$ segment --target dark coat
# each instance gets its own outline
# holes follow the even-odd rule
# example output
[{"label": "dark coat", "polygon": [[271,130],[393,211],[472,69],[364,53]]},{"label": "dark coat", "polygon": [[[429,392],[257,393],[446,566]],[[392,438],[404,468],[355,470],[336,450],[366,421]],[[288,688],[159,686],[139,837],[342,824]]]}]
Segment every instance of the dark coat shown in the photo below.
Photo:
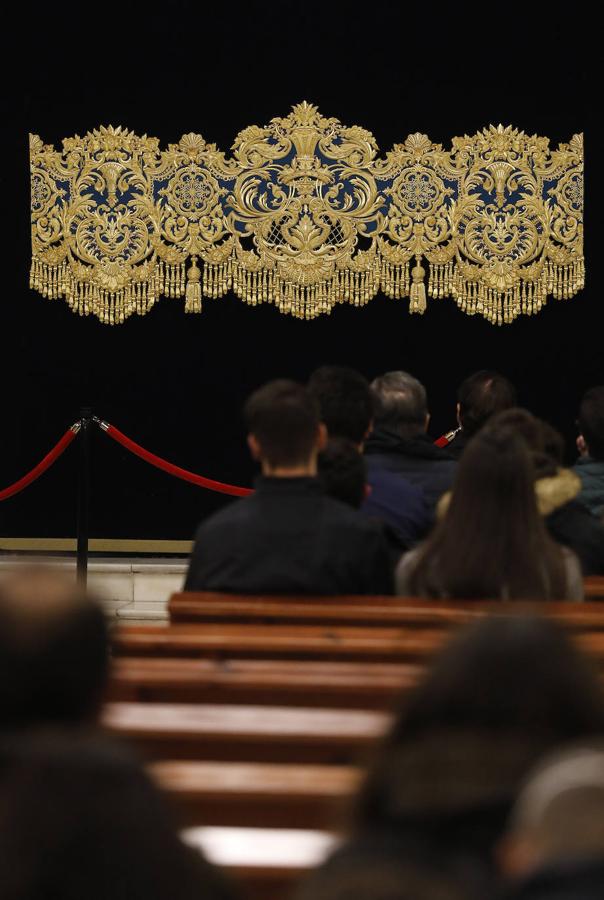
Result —
[{"label": "dark coat", "polygon": [[582,486],[579,498],[595,517],[601,518],[604,514],[604,460],[597,460],[588,456],[578,458],[573,470],[581,478]]},{"label": "dark coat", "polygon": [[578,498],[581,485],[575,473],[567,469],[559,469],[556,475],[537,479],[536,484],[536,491],[539,508],[544,517],[549,533],[559,543],[572,549],[580,560],[584,577],[604,574],[604,527],[589,511]]},{"label": "dark coat", "polygon": [[317,479],[308,477],[286,478],[259,477],[254,494],[229,505],[203,522],[198,529],[184,589],[254,594],[391,594],[393,590],[392,557],[380,526],[364,518],[358,511],[325,495]]},{"label": "dark coat", "polygon": [[568,863],[541,869],[509,889],[506,893],[502,895],[501,900],[602,900],[604,896],[604,860],[592,860],[576,863]]},{"label": "dark coat", "polygon": [[426,536],[433,522],[433,516],[427,504],[423,488],[413,484],[395,472],[383,468],[378,464],[372,464],[373,457],[368,457],[367,480],[370,491],[361,508],[362,513],[383,522],[393,531],[398,543],[399,554],[413,547]]},{"label": "dark coat", "polygon": [[365,450],[368,468],[368,482],[372,484],[372,472],[389,472],[405,478],[410,483],[423,489],[427,505],[432,516],[440,497],[451,487],[457,464],[446,449],[436,446],[428,435],[424,433],[405,439],[386,429],[376,428],[366,443]]}]

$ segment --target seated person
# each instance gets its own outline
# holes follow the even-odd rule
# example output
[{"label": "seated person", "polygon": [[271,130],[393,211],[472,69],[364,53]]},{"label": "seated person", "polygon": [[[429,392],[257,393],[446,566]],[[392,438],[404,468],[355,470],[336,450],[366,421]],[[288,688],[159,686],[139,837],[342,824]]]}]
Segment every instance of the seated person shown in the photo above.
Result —
[{"label": "seated person", "polygon": [[[319,404],[321,420],[327,429],[329,438],[345,438],[352,442],[361,454],[366,439],[370,435],[373,423],[373,399],[369,384],[361,374],[350,368],[337,366],[324,366],[313,372],[307,387]],[[407,479],[376,465],[371,465],[367,474],[368,491],[361,507],[363,513],[369,517],[383,522],[398,551],[403,552],[427,534],[431,523],[431,516],[426,504],[423,488],[412,483]]]},{"label": "seated person", "polygon": [[515,408],[499,414],[485,427],[497,426],[511,427],[524,438],[532,454],[536,478],[535,485],[538,507],[550,534],[556,541],[572,550],[579,557],[584,577],[604,574],[604,528],[580,500],[581,483],[575,472],[563,467],[564,446],[561,436],[549,424],[538,419],[526,410]]},{"label": "seated person", "polygon": [[0,586],[0,729],[13,730],[46,724],[78,725],[97,719],[108,673],[109,655],[107,626],[103,609],[71,578],[40,568],[15,573],[3,580]]},{"label": "seated person", "polygon": [[325,425],[329,438],[344,438],[351,441],[361,453],[364,443],[372,429],[373,421],[373,402],[369,384],[363,375],[352,368],[327,364],[315,370],[310,377],[307,387],[310,394],[318,404],[321,421]]},{"label": "seated person", "polygon": [[511,429],[490,425],[474,437],[462,457],[446,511],[427,541],[403,557],[396,570],[396,592],[403,595],[433,598],[583,600],[582,574],[578,559],[572,551],[557,544],[549,535],[537,508],[534,484],[534,467],[528,447],[523,438]]},{"label": "seated person", "polygon": [[596,742],[592,745],[578,744],[559,751],[541,761],[529,777],[520,793],[511,816],[507,832],[500,843],[497,855],[503,874],[509,880],[509,892],[503,896],[512,900],[598,900],[604,897],[604,749]]},{"label": "seated person", "polygon": [[429,517],[433,516],[436,504],[442,494],[450,488],[457,463],[446,449],[438,448],[426,433],[430,417],[428,412],[425,387],[416,379],[404,371],[388,372],[372,382],[371,387],[374,400],[374,428],[366,444],[365,451],[368,467],[368,480],[373,489],[369,499],[384,512],[389,507],[391,515],[390,523],[403,525],[403,519],[406,515],[415,527],[416,535],[426,534],[426,522],[417,508],[412,515],[406,512],[406,508],[389,501],[388,493],[402,483],[406,487],[409,483],[423,490]]},{"label": "seated person", "polygon": [[0,879],[2,900],[183,900],[233,900],[238,896],[222,874],[179,838],[168,799],[162,795],[127,748],[103,735],[83,730],[71,732],[45,729],[27,734],[4,736],[0,739]]},{"label": "seated person", "polygon": [[325,446],[318,455],[318,477],[326,495],[349,505],[358,510],[361,506],[366,496],[368,487],[366,465],[364,457],[359,453],[355,444],[345,438],[329,438]]},{"label": "seated person", "polygon": [[580,456],[575,465],[574,470],[581,480],[582,486],[579,498],[598,519],[604,517],[604,385],[590,389],[584,396],[581,403],[578,421],[580,433],[576,443]]},{"label": "seated person", "polygon": [[317,456],[326,439],[325,428],[320,422],[318,407],[306,389],[295,382],[282,380],[269,383],[252,394],[245,405],[245,416],[249,430],[248,443],[253,457],[260,462],[262,471],[253,494],[231,504],[202,523],[198,529],[184,589],[256,594],[268,593],[317,594],[383,594],[392,592],[392,570],[388,547],[380,528],[349,507],[325,495],[317,476]]},{"label": "seated person", "polygon": [[447,434],[441,446],[446,446],[450,454],[459,459],[471,437],[479,431],[493,415],[516,405],[516,395],[515,388],[508,379],[494,371],[480,370],[464,380],[458,390],[458,400],[456,409],[458,428]]}]

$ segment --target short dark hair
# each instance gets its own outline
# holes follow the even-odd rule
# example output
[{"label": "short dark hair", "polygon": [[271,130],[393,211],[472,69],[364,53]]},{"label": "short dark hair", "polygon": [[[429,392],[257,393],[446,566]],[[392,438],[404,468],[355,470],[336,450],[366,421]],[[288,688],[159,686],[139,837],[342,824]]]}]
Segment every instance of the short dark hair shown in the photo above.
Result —
[{"label": "short dark hair", "polygon": [[516,405],[516,392],[514,386],[506,377],[492,370],[480,370],[464,380],[458,390],[458,401],[460,406],[459,417],[464,432],[469,436],[475,434],[493,415]]},{"label": "short dark hair", "polygon": [[0,589],[0,728],[4,730],[45,724],[77,724],[94,719],[98,714],[108,674],[109,657],[107,624],[102,607],[83,591],[76,583],[46,570],[32,569],[6,578]]},{"label": "short dark hair", "polygon": [[283,379],[270,382],[257,390],[247,400],[244,410],[245,419],[249,430],[258,440],[263,456],[271,466],[295,466],[308,461],[316,444],[320,421],[318,404],[305,387],[293,381]]},{"label": "short dark hair", "polygon": [[604,385],[591,388],[584,395],[580,404],[579,421],[579,426],[588,448],[590,454],[594,459],[604,460]]},{"label": "short dark hair", "polygon": [[356,444],[362,443],[370,426],[373,415],[373,403],[369,384],[364,376],[352,368],[327,364],[315,370],[308,381],[308,389],[319,405],[321,419],[326,426],[330,437],[346,438]]},{"label": "short dark hair", "polygon": [[326,494],[358,509],[361,505],[365,496],[365,491],[367,474],[365,461],[353,442],[344,438],[334,438],[329,440],[325,448],[318,455],[318,475]]},{"label": "short dark hair", "polygon": [[426,391],[423,385],[409,373],[402,371],[392,371],[376,378],[371,384],[371,390],[374,402],[375,425],[393,431],[403,438],[412,437],[423,430],[428,412]]}]

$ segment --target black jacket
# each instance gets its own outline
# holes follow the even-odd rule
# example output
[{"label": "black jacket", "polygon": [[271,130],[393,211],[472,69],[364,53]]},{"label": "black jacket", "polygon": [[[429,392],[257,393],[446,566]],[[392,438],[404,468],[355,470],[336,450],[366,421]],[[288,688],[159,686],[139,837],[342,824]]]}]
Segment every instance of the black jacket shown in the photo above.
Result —
[{"label": "black jacket", "polygon": [[386,429],[377,428],[372,433],[366,444],[365,451],[367,455],[369,471],[380,469],[399,474],[413,484],[423,488],[426,503],[432,512],[441,496],[451,487],[457,464],[445,448],[437,447],[427,434],[418,434],[412,438],[404,439],[393,432]]},{"label": "black jacket", "polygon": [[598,859],[573,863],[559,864],[536,872],[502,895],[501,900],[549,900],[601,900],[604,896],[604,859]]},{"label": "black jacket", "polygon": [[203,522],[198,529],[184,589],[256,594],[391,594],[393,590],[392,557],[380,526],[364,518],[359,512],[325,495],[317,479],[308,477],[290,478],[259,477],[255,493],[230,505]]},{"label": "black jacket", "polygon": [[544,517],[549,533],[557,542],[570,548],[579,557],[584,577],[604,574],[604,527],[589,511],[578,498],[582,483],[573,471],[560,468],[554,476],[539,478],[536,482],[536,491],[539,508]]}]

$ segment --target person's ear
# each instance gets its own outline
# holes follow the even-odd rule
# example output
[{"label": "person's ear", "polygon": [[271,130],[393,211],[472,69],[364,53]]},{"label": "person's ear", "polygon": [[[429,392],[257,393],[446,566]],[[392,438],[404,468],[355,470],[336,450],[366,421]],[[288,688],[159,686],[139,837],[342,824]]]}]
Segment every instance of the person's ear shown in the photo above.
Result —
[{"label": "person's ear", "polygon": [[374,426],[374,421],[375,420],[371,419],[363,437],[363,442],[367,439],[373,430]]},{"label": "person's ear", "polygon": [[456,419],[459,427],[460,426],[461,427],[460,411],[461,407],[459,401],[456,405]]},{"label": "person's ear", "polygon": [[429,427],[430,419],[431,418],[429,413],[426,413],[425,420],[424,429],[427,433]]},{"label": "person's ear", "polygon": [[581,456],[585,456],[588,455],[588,448],[584,437],[581,433],[576,440],[576,446],[578,451]]},{"label": "person's ear", "polygon": [[318,427],[317,434],[317,449],[319,452],[324,449],[328,441],[328,433],[327,428],[324,423],[320,422]]},{"label": "person's ear", "polygon": [[260,445],[257,439],[254,434],[250,433],[247,437],[247,441],[251,456],[256,461],[260,461],[262,454]]}]

